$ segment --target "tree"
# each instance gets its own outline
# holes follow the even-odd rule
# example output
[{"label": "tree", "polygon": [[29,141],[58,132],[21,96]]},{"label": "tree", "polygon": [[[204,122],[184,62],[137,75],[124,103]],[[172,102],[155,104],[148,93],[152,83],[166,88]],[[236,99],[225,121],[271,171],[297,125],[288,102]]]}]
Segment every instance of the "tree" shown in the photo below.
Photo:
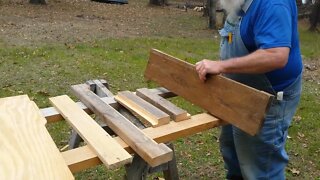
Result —
[{"label": "tree", "polygon": [[309,30],[312,31],[320,31],[317,29],[317,25],[320,20],[320,0],[318,0],[312,7],[311,13],[309,17],[310,25],[310,26]]},{"label": "tree", "polygon": [[216,11],[217,7],[216,9],[217,0],[207,0],[207,9],[209,17],[209,28],[211,29],[215,29],[216,27]]}]

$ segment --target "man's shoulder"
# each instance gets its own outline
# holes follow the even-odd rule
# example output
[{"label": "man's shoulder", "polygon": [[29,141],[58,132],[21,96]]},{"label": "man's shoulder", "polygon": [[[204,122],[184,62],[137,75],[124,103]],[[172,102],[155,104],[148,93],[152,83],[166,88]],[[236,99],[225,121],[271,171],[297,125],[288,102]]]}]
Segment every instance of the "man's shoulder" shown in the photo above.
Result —
[{"label": "man's shoulder", "polygon": [[256,0],[254,1],[258,1],[259,6],[265,8],[270,8],[276,5],[281,5],[289,7],[293,2],[294,4],[294,0]]}]

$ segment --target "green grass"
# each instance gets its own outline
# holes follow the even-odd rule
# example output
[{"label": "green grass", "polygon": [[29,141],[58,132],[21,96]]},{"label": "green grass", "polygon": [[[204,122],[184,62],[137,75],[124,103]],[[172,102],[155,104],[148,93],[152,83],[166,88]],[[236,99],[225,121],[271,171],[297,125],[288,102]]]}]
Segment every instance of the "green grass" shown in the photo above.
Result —
[{"label": "green grass", "polygon": [[300,26],[299,30],[300,36],[300,46],[302,55],[306,58],[304,59],[319,59],[320,55],[320,50],[319,52],[320,46],[320,33],[316,33],[308,31],[307,26]]},{"label": "green grass", "polygon": [[[112,92],[124,90],[133,90],[143,87],[154,87],[156,84],[145,82],[143,74],[151,48],[156,48],[190,62],[194,63],[204,58],[218,59],[219,40],[184,38],[122,38],[120,39],[109,39],[87,43],[62,45],[56,44],[30,48],[21,46],[8,46],[0,40],[0,97],[12,96],[20,94],[27,94],[41,107],[50,106],[47,98],[64,94],[74,97],[70,91],[70,85],[83,83],[91,79],[105,79],[110,83]],[[288,133],[292,138],[288,140],[287,146],[288,152],[291,158],[287,173],[288,179],[320,179],[320,162],[319,158],[320,148],[319,138],[320,132],[320,104],[319,93],[320,85],[315,82],[305,82],[301,103],[296,116],[302,118],[295,118]],[[176,154],[178,162],[179,173],[182,179],[223,179],[224,175],[223,164],[219,151],[217,140],[219,129],[218,128],[175,141]],[[320,58],[319,43],[320,35],[307,32],[301,29],[301,46],[302,52],[307,59]],[[108,172],[103,165],[75,174],[77,179],[121,179],[125,173],[123,168]],[[48,125],[49,130],[59,148],[67,144],[70,133],[70,128],[64,121]],[[193,114],[200,113],[201,109],[179,98],[173,98],[174,102]],[[294,174],[289,170],[293,168],[299,170],[300,174]]]}]

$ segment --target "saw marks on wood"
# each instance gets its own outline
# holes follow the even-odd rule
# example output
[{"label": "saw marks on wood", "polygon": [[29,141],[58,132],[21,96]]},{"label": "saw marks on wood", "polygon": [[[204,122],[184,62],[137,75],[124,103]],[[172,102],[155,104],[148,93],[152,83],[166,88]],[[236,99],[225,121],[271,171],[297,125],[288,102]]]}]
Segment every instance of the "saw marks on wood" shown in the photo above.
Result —
[{"label": "saw marks on wood", "polygon": [[40,111],[34,103],[25,95],[21,96],[11,97],[0,99],[0,179],[12,180],[21,179],[74,179],[74,178],[63,158],[53,141],[45,126],[46,120],[40,115]]}]

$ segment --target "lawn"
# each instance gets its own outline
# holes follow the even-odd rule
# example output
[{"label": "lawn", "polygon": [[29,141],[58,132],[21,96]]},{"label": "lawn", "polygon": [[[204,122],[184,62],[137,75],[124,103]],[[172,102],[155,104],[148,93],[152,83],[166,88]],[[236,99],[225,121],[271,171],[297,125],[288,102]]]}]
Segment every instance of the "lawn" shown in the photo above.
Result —
[{"label": "lawn", "polygon": [[[122,90],[133,90],[143,87],[153,87],[157,85],[145,81],[143,75],[151,47],[158,49],[190,62],[194,63],[204,58],[219,59],[219,39],[210,31],[206,37],[173,35],[168,29],[165,33],[156,33],[155,35],[119,37],[93,38],[89,41],[67,43],[55,42],[47,43],[43,42],[30,45],[13,45],[7,42],[6,38],[0,37],[0,97],[14,96],[21,94],[28,94],[30,98],[34,100],[38,106],[42,108],[50,106],[48,98],[64,94],[68,95],[75,99],[70,90],[70,85],[79,84],[91,79],[105,79],[109,82],[111,91],[115,93]],[[311,67],[305,69],[303,92],[299,108],[290,128],[287,149],[290,159],[286,173],[288,179],[320,179],[320,143],[318,139],[320,135],[320,70],[320,34],[308,32],[306,25],[302,22],[300,28],[301,49],[306,67]],[[223,162],[219,152],[218,143],[219,127],[187,138],[179,139],[174,142],[180,179],[223,179],[224,175]],[[76,179],[121,179],[125,173],[123,168],[108,172],[102,165],[75,174]],[[48,125],[46,126],[60,149],[67,144],[70,133],[70,128],[64,121]],[[192,114],[203,112],[200,108],[196,107],[180,98],[173,98],[174,102]],[[205,18],[195,17],[201,22],[188,27],[187,31],[199,29],[194,33],[203,32],[205,22]],[[175,21],[182,23],[188,23],[185,16],[182,16]],[[162,174],[155,174],[151,178]]]}]

